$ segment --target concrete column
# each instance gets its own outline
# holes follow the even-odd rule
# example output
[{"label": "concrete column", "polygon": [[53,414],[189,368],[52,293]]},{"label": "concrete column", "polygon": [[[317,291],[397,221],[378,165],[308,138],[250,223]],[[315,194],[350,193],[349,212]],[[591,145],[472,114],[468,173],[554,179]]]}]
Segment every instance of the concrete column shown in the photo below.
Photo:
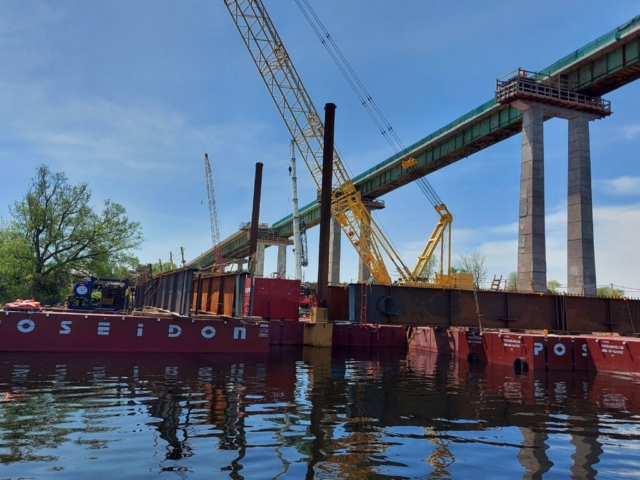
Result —
[{"label": "concrete column", "polygon": [[591,179],[589,130],[588,118],[580,115],[569,119],[568,174],[568,202],[567,257],[568,293],[577,294],[596,295],[596,275],[594,245]]},{"label": "concrete column", "polygon": [[341,246],[341,228],[338,222],[332,216],[330,227],[329,256],[329,285],[336,285],[340,283],[340,268]]},{"label": "concrete column", "polygon": [[543,108],[537,104],[528,104],[523,112],[520,200],[519,209],[518,265],[517,276],[517,290],[522,291],[530,291],[543,292],[547,291],[546,266],[545,228],[544,183]]},{"label": "concrete column", "polygon": [[265,246],[265,243],[258,241],[256,250],[254,274],[257,277],[263,277],[264,275]]},{"label": "concrete column", "polygon": [[286,278],[286,245],[278,245],[277,269],[277,274],[278,278]]},{"label": "concrete column", "polygon": [[[368,283],[370,279],[371,274],[368,268],[364,263],[361,257],[359,255],[358,272],[358,283]],[[362,238],[361,241],[367,241],[370,239]],[[368,207],[367,209],[370,215],[371,211]]]}]

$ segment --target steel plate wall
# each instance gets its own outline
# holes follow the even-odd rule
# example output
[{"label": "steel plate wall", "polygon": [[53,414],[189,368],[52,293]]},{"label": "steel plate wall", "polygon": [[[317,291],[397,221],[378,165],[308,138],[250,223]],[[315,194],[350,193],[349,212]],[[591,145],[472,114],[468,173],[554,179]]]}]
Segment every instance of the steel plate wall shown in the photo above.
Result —
[{"label": "steel plate wall", "polygon": [[162,309],[177,313],[184,316],[188,316],[190,309],[191,292],[193,275],[194,271],[185,268],[162,274],[136,287],[135,307],[140,309],[144,307],[153,307]]},{"label": "steel plate wall", "polygon": [[[349,321],[377,324],[431,326],[446,326],[527,329],[558,331],[589,332],[603,331],[624,334],[640,333],[640,301],[621,299],[494,291],[476,291],[446,289],[352,284],[348,286],[349,307]],[[364,300],[367,308],[361,308]]]}]

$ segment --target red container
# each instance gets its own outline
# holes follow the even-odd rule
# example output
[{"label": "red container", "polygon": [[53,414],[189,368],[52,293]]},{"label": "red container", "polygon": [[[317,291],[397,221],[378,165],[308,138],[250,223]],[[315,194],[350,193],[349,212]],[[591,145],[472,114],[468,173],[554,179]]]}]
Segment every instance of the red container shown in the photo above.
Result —
[{"label": "red container", "polygon": [[253,304],[252,315],[261,317],[270,320],[298,320],[299,314],[300,281],[274,278],[254,278],[253,285]]}]

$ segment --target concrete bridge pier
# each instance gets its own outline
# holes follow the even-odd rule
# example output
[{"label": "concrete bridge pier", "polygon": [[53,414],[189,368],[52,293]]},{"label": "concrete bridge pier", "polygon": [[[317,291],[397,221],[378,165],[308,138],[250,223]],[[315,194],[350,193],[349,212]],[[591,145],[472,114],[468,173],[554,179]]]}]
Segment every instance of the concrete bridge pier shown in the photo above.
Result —
[{"label": "concrete bridge pier", "polygon": [[332,215],[330,226],[329,257],[329,285],[336,285],[340,283],[340,270],[341,248],[341,227],[335,218]]},{"label": "concrete bridge pier", "polygon": [[277,277],[282,279],[286,278],[286,245],[282,244],[278,245],[277,268]]},{"label": "concrete bridge pier", "polygon": [[255,257],[255,262],[254,275],[257,277],[263,277],[264,275],[265,246],[265,243],[261,241],[258,241],[257,246]]},{"label": "concrete bridge pier", "polygon": [[567,238],[567,269],[568,293],[574,294],[597,295],[593,224],[591,174],[589,128],[588,122],[592,117],[585,115],[577,115],[569,119],[568,172],[568,202],[567,213],[568,217]]},{"label": "concrete bridge pier", "polygon": [[535,103],[518,101],[514,103],[515,107],[523,111],[521,169],[519,213],[517,291],[547,292],[546,264],[544,178],[543,106]]},{"label": "concrete bridge pier", "polygon": [[513,77],[497,79],[496,102],[503,104],[509,104],[522,112],[522,147],[518,250],[517,289],[523,291],[547,292],[544,210],[544,167],[543,122],[545,118],[558,117],[569,121],[568,176],[567,274],[568,293],[596,294],[596,284],[593,225],[589,133],[588,121],[611,115],[611,105],[609,101],[577,92],[575,83],[566,75],[551,76],[519,69]]},{"label": "concrete bridge pier", "polygon": [[594,245],[590,155],[589,121],[600,117],[570,109],[519,100],[512,105],[523,112],[521,174],[519,220],[517,288],[520,291],[547,292],[544,190],[544,151],[543,116],[550,116],[563,118],[569,121],[568,148],[567,269],[568,294],[596,295],[596,275]]}]

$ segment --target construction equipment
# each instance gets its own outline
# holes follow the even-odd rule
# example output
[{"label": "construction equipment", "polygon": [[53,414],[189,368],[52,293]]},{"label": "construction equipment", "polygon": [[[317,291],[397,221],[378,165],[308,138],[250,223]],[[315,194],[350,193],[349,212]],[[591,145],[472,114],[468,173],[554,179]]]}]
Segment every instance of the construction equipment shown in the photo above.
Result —
[{"label": "construction equipment", "polygon": [[130,304],[129,299],[130,294],[129,283],[129,279],[121,279],[99,278],[92,276],[72,285],[72,293],[66,298],[66,308],[73,310],[119,311],[128,309]]},{"label": "construction equipment", "polygon": [[[321,187],[324,126],[261,0],[224,0],[226,5],[253,60],[297,146],[318,188]],[[417,274],[421,271],[424,258],[421,258],[413,272],[409,269],[375,221],[347,173],[339,154],[334,149],[333,160],[333,179],[331,209],[334,219],[338,222],[376,282],[387,285],[392,283],[383,255],[387,256],[394,265],[403,284],[415,286],[426,286]],[[452,218],[450,212],[447,217],[442,216],[422,256],[432,253],[438,241],[443,240],[445,231]],[[435,201],[434,206],[444,206],[441,202]]]},{"label": "construction equipment", "polygon": [[306,230],[307,232],[306,222],[302,219],[300,219],[299,225],[300,233],[300,245],[301,251],[300,255],[301,259],[301,267],[308,267],[308,246],[307,237]]},{"label": "construction equipment", "polygon": [[294,141],[293,139],[290,146],[291,156],[289,171],[292,183],[293,223],[294,244],[295,262],[296,274],[295,278],[302,281],[302,266],[308,266],[306,238],[306,227],[300,218],[298,208],[297,180]]},{"label": "construction equipment", "polygon": [[221,232],[219,224],[215,194],[213,182],[213,176],[207,152],[205,155],[205,176],[207,188],[208,201],[210,217],[210,223],[213,247],[214,248],[213,253],[214,263],[212,268],[214,271],[223,272],[225,264],[224,264],[220,246],[221,240]]}]

